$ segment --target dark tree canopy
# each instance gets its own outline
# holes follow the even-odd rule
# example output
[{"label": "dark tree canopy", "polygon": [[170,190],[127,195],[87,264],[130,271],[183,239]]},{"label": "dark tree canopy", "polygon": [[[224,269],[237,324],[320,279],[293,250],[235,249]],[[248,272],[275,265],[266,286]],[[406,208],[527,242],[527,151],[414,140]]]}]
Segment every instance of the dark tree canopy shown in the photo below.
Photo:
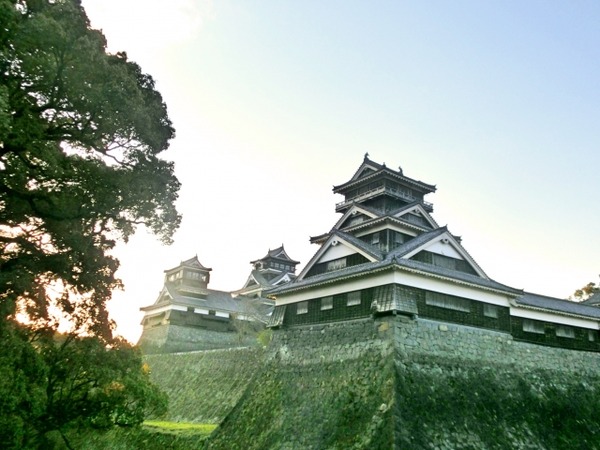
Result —
[{"label": "dark tree canopy", "polygon": [[46,319],[45,289],[57,281],[64,295],[56,301],[61,309],[78,321],[79,326],[96,327],[95,333],[106,332],[107,319],[103,304],[120,282],[113,277],[119,263],[108,254],[118,239],[128,239],[137,224],[144,224],[167,243],[181,220],[174,206],[180,184],[173,173],[173,164],[160,158],[160,153],[167,149],[174,132],[161,96],[155,89],[153,79],[122,53],[111,55],[105,52],[106,42],[101,32],[90,29],[89,22],[78,0],[0,0],[0,213],[0,296],[3,318],[14,314],[20,301],[34,319]]},{"label": "dark tree canopy", "polygon": [[[107,54],[103,33],[92,29],[79,0],[0,0],[0,340],[0,439],[4,448],[43,447],[43,434],[70,426],[102,426],[139,423],[150,406],[165,405],[142,369],[141,355],[127,343],[114,337],[105,304],[120,281],[114,276],[119,263],[110,253],[118,240],[126,241],[141,223],[168,244],[181,219],[174,206],[180,185],[174,174],[173,164],[160,157],[175,134],[160,93],[156,91],[153,79],[123,53]],[[59,322],[67,320],[72,326],[67,334],[57,333]]]}]

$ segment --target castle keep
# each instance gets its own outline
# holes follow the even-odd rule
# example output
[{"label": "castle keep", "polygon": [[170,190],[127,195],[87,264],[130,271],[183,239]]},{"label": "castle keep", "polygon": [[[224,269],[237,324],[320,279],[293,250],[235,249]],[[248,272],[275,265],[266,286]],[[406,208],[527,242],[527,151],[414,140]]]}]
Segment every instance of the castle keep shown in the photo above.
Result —
[{"label": "castle keep", "polygon": [[509,333],[516,340],[574,349],[600,351],[600,308],[530,293],[501,284],[488,277],[463,246],[460,238],[454,235],[445,227],[440,227],[432,217],[433,205],[423,198],[436,190],[435,186],[407,177],[401,169],[395,170],[374,162],[366,154],[363,162],[349,181],[334,187],[333,192],[344,195],[344,200],[336,205],[336,211],[343,215],[329,232],[310,238],[321,247],[294,281],[268,291],[277,304],[268,325],[275,328],[322,323],[374,316],[399,315],[415,320],[428,319]]}]

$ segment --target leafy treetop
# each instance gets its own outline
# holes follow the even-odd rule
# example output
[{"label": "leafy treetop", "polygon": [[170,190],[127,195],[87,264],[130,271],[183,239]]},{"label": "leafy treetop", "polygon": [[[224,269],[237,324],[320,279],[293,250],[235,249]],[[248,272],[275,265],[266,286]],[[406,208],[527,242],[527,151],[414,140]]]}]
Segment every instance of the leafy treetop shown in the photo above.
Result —
[{"label": "leafy treetop", "polygon": [[[138,224],[143,224],[168,244],[181,219],[174,206],[180,185],[174,174],[174,164],[159,158],[175,134],[161,96],[155,89],[154,81],[123,53],[106,54],[106,40],[100,31],[92,30],[79,0],[0,0],[0,188],[0,317],[14,316],[18,307],[33,321],[49,323],[48,304],[52,303],[80,329],[108,337],[110,329],[104,303],[121,283],[114,276],[119,262],[108,254],[118,239],[127,240]],[[49,297],[48,286],[53,286],[62,294]]]},{"label": "leafy treetop", "polygon": [[584,286],[582,288],[578,289],[574,292],[570,298],[571,300],[579,302],[584,301],[592,297],[595,293],[600,292],[600,283],[596,284],[591,281]]}]

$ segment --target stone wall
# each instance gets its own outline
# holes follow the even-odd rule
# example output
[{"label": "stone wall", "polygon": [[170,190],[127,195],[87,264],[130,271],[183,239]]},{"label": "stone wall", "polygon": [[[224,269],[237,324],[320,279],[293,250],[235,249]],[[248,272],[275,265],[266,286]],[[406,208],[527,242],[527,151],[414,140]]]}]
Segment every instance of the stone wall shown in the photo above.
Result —
[{"label": "stone wall", "polygon": [[[596,415],[589,412],[600,409],[600,354],[555,348],[515,341],[510,334],[466,326],[397,316],[334,323],[299,326],[277,330],[262,367],[239,402],[207,442],[210,449],[317,449],[506,448],[567,448],[574,443],[592,448],[598,428]],[[569,404],[582,404],[582,410],[568,412],[569,418],[556,423],[554,417],[562,416]]]},{"label": "stone wall", "polygon": [[168,394],[169,402],[168,420],[177,421],[218,424],[223,420],[243,395],[248,385],[262,367],[264,356],[263,350],[255,348],[230,349],[154,355],[145,355],[145,361],[150,368],[152,381]]},{"label": "stone wall", "polygon": [[600,374],[600,354],[596,352],[579,351],[533,344],[514,340],[511,334],[478,328],[423,319],[413,320],[398,317],[384,320],[395,327],[395,346],[400,360],[407,359],[409,362],[414,355],[422,355],[430,357],[452,358],[490,365],[509,365],[520,370],[539,369],[565,371],[575,373],[585,373]]},{"label": "stone wall", "polygon": [[393,400],[394,370],[391,342],[392,328],[369,319],[364,319],[340,323],[320,324],[276,331],[261,371],[257,375],[241,400],[207,442],[210,449],[325,449],[329,448],[348,449],[356,448],[367,449],[390,448],[393,443],[393,425],[390,406]]},{"label": "stone wall", "polygon": [[477,328],[422,319],[418,320],[391,318],[387,321],[394,330],[395,364],[395,390],[393,414],[394,432],[394,446],[387,448],[404,449],[442,448],[513,449],[571,449],[575,448],[600,449],[598,438],[600,431],[597,415],[600,410],[600,355],[596,352],[577,351],[516,341],[510,334]]},{"label": "stone wall", "polygon": [[266,350],[239,349],[147,356],[153,380],[166,390],[171,400],[170,419],[221,424],[206,443],[209,449],[403,449],[444,448],[599,449],[596,438],[600,431],[596,413],[600,410],[600,354],[538,345],[515,340],[509,333],[404,316],[386,316],[348,321],[298,326],[275,330],[272,342]]},{"label": "stone wall", "polygon": [[216,331],[204,328],[177,325],[173,324],[166,324],[150,328],[145,328],[138,344],[146,354],[164,353],[183,352],[229,348],[253,345],[257,342],[255,334],[243,336],[236,331]]}]

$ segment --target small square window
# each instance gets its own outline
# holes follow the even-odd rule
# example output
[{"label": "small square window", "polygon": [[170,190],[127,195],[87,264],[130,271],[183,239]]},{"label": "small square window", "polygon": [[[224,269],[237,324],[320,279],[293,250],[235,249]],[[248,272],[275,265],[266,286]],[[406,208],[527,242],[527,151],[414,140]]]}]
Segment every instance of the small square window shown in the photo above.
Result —
[{"label": "small square window", "polygon": [[359,291],[355,291],[347,294],[347,306],[351,306],[360,305],[361,303],[361,292]]},{"label": "small square window", "polygon": [[336,260],[328,261],[326,264],[326,270],[327,272],[331,271],[338,270],[345,268],[347,264],[347,262],[346,258],[341,258]]},{"label": "small square window", "polygon": [[371,244],[375,245],[380,243],[380,234],[378,233],[376,233],[371,236]]},{"label": "small square window", "polygon": [[304,314],[308,313],[308,301],[302,301],[304,302],[299,302],[297,305],[297,314]]},{"label": "small square window", "polygon": [[560,337],[571,338],[575,338],[575,331],[572,327],[564,325],[556,325],[555,333],[556,331],[556,336]]},{"label": "small square window", "polygon": [[333,309],[333,297],[329,296],[327,297],[323,297],[321,300],[321,310],[329,310]]},{"label": "small square window", "polygon": [[596,342],[597,340],[598,332],[595,330],[588,330],[588,340],[591,342]]},{"label": "small square window", "polygon": [[524,320],[523,321],[523,331],[531,333],[541,334],[545,334],[545,330],[544,323],[542,322],[526,319]]},{"label": "small square window", "polygon": [[497,306],[488,304],[484,304],[483,311],[484,316],[492,318],[498,318],[499,316],[499,309]]}]

